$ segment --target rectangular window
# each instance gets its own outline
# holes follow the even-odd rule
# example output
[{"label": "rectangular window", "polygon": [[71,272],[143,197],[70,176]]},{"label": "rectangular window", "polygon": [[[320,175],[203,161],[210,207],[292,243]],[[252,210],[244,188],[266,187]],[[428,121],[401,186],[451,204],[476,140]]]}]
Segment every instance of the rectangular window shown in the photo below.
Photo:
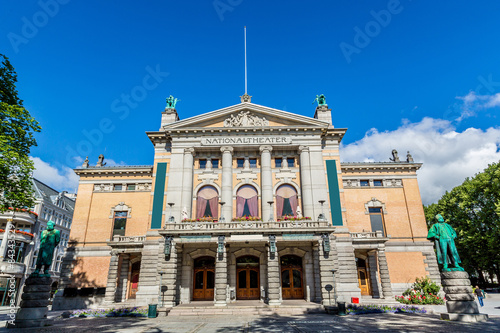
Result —
[{"label": "rectangular window", "polygon": [[127,187],[127,191],[135,191],[136,187],[136,185],[134,184],[128,184]]},{"label": "rectangular window", "polygon": [[257,168],[257,159],[255,158],[250,158],[249,160],[250,164],[250,168]]},{"label": "rectangular window", "polygon": [[370,186],[369,181],[370,180],[360,180],[360,186],[363,187],[368,187]]},{"label": "rectangular window", "polygon": [[219,167],[219,160],[217,159],[213,159],[211,160],[212,164],[212,168],[214,169],[218,169]]},{"label": "rectangular window", "polygon": [[375,186],[383,186],[382,180],[375,180],[373,181],[374,185]]},{"label": "rectangular window", "polygon": [[277,168],[281,168],[282,166],[282,158],[275,158],[275,167]]},{"label": "rectangular window", "polygon": [[116,191],[122,191],[122,185],[120,184],[115,184],[113,188],[115,192]]},{"label": "rectangular window", "polygon": [[200,159],[199,162],[199,168],[202,169],[206,169],[207,161],[206,159]]},{"label": "rectangular window", "polygon": [[379,206],[375,208],[369,208],[369,212],[372,231],[373,232],[377,231],[381,231],[384,238],[386,234],[384,220],[382,210]]},{"label": "rectangular window", "polygon": [[113,236],[124,236],[125,234],[126,223],[127,217],[127,212],[125,211],[118,211],[114,213],[113,234]]},{"label": "rectangular window", "polygon": [[287,161],[288,167],[293,167],[295,166],[294,161],[295,163],[295,158],[291,157],[293,158],[287,158]]},{"label": "rectangular window", "polygon": [[237,161],[237,167],[239,168],[243,168],[244,164],[244,159],[242,158],[238,158]]}]

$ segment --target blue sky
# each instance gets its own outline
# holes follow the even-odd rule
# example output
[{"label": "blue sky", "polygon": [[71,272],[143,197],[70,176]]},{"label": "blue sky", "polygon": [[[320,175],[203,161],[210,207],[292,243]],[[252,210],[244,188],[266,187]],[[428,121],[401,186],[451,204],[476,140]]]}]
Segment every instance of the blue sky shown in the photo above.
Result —
[{"label": "blue sky", "polygon": [[425,163],[419,174],[423,200],[427,203],[500,158],[498,151],[500,140],[497,117],[500,104],[499,2],[433,1],[251,1],[247,0],[185,1],[99,1],[55,0],[25,1],[5,0],[0,3],[0,53],[7,55],[18,73],[18,90],[26,106],[41,124],[44,130],[37,135],[39,146],[31,150],[38,168],[36,176],[59,189],[74,189],[76,178],[69,169],[80,164],[87,154],[94,165],[100,152],[116,164],[153,164],[153,148],[144,132],[158,129],[166,98],[171,94],[181,99],[177,106],[180,117],[185,118],[238,103],[244,90],[243,25],[248,27],[248,84],[252,102],[308,116],[314,116],[314,95],[324,93],[332,110],[334,126],[349,128],[343,142],[344,160],[366,161],[387,160],[393,147],[404,156],[409,149],[417,160]]}]

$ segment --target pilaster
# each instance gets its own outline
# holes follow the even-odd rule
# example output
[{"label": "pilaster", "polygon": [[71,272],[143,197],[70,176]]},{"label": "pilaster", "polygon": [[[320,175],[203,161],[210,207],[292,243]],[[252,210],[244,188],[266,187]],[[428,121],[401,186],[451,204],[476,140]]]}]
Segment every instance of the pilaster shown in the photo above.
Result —
[{"label": "pilaster", "polygon": [[336,237],[335,241],[332,243],[337,252],[336,259],[336,280],[338,299],[341,301],[350,301],[350,297],[361,297],[361,293],[358,282],[357,270],[353,245],[352,244],[352,239],[349,235],[348,237]]},{"label": "pilaster", "polygon": [[309,152],[309,147],[305,146],[299,146],[300,158],[300,166],[301,188],[303,216],[308,216],[314,218],[318,216],[314,216],[313,205],[313,192],[311,180],[311,172]]},{"label": "pilaster", "polygon": [[392,299],[393,295],[392,289],[389,272],[387,262],[385,251],[385,245],[383,245],[379,247],[378,252],[378,257],[380,274],[381,282],[383,297],[385,299]]},{"label": "pilaster", "polygon": [[368,253],[368,265],[370,281],[370,284],[372,292],[372,296],[375,298],[380,298],[381,296],[381,287],[378,269],[377,259],[377,255],[376,251],[371,251],[369,252]]},{"label": "pilaster", "polygon": [[118,253],[112,250],[108,274],[107,283],[105,292],[105,296],[104,301],[107,303],[114,303],[116,294],[116,285],[118,273],[118,268],[119,260]]},{"label": "pilaster", "polygon": [[120,257],[120,262],[118,270],[118,285],[116,291],[116,302],[122,302],[126,300],[127,287],[128,283],[129,263],[130,254],[121,254]]},{"label": "pilaster", "polygon": [[314,275],[314,302],[318,302],[318,303],[322,301],[322,294],[321,289],[322,289],[321,285],[320,268],[319,255],[320,257],[319,248],[319,244],[315,244],[312,248],[313,252]]},{"label": "pilaster", "polygon": [[194,148],[184,148],[184,167],[183,182],[182,203],[180,207],[181,211],[186,208],[189,218],[191,218],[192,213],[193,191],[193,180],[194,158]]},{"label": "pilaster", "polygon": [[227,289],[228,283],[227,260],[227,251],[225,247],[221,248],[222,252],[218,252],[216,257],[215,266],[215,297],[214,306],[227,306]]},{"label": "pilaster", "polygon": [[267,145],[263,146],[260,146],[261,158],[261,189],[262,193],[261,195],[262,213],[262,217],[263,221],[268,221],[271,213],[271,208],[268,202],[273,200],[272,172],[271,162],[271,158],[272,146]]},{"label": "pilaster", "polygon": [[233,198],[232,194],[233,186],[233,176],[232,159],[233,147],[228,146],[224,146],[220,149],[222,153],[222,176],[221,201],[225,203],[223,206],[221,214],[227,221],[231,221],[233,212]]},{"label": "pilaster", "polygon": [[141,259],[141,264],[139,276],[139,284],[136,296],[137,303],[143,305],[152,304],[156,304],[158,300],[159,290],[158,278],[159,254],[160,248],[158,239],[155,239],[144,242]]},{"label": "pilaster", "polygon": [[271,253],[268,247],[268,256],[267,260],[268,268],[268,304],[276,306],[281,304],[280,293],[281,286],[280,283],[280,274],[279,257],[278,253]]}]

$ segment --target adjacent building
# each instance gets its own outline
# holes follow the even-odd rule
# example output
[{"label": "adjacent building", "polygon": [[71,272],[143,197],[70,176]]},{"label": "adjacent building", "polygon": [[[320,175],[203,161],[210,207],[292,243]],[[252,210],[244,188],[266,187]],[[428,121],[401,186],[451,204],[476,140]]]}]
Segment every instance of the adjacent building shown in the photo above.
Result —
[{"label": "adjacent building", "polygon": [[49,272],[53,279],[53,289],[57,288],[61,268],[63,253],[68,244],[75,203],[75,199],[68,197],[66,192],[59,192],[36,179],[32,179],[32,185],[35,196],[35,205],[33,209],[19,210],[10,209],[0,215],[0,306],[9,306],[12,300],[15,304],[19,303],[21,290],[25,280],[34,269],[37,257],[40,237],[41,232],[47,227],[47,223],[50,219],[55,222],[55,229],[61,230],[61,240],[55,251],[52,266]]},{"label": "adjacent building", "polygon": [[74,172],[81,176],[70,239],[71,244],[63,261],[62,285],[66,291],[54,302],[54,308],[84,307],[115,303],[145,305],[153,302],[168,306],[208,300],[218,307],[235,301],[256,300],[277,306],[289,299],[302,299],[308,302],[327,303],[329,295],[327,286],[332,285],[341,300],[350,301],[352,297],[392,299],[418,277],[427,276],[438,282],[439,276],[432,243],[426,240],[427,229],[417,181],[417,170],[422,166],[409,155],[402,161],[394,151],[392,161],[373,163],[340,163],[340,143],[347,129],[333,126],[331,110],[326,104],[317,107],[312,118],[251,103],[250,96],[244,94],[239,104],[180,120],[175,108],[169,105],[162,114],[160,130],[146,132],[154,148],[154,164],[145,166],[105,166],[102,154],[96,166],[90,166],[88,160]]}]

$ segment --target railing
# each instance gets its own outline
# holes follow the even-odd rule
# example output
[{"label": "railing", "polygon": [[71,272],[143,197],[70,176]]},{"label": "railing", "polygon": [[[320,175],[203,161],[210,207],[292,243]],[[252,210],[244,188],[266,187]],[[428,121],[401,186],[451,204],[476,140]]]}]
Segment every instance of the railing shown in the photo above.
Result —
[{"label": "railing", "polygon": [[314,228],[323,228],[333,226],[327,221],[321,221],[300,220],[296,221],[274,221],[270,222],[256,221],[246,221],[224,222],[199,222],[177,223],[166,223],[163,230],[179,231],[183,230],[187,231],[192,230],[213,230],[236,229],[244,230],[247,229],[274,229],[297,228],[301,229]]},{"label": "railing", "polygon": [[114,236],[112,240],[113,242],[134,243],[138,243],[143,242],[146,240],[146,236]]},{"label": "railing", "polygon": [[352,232],[350,233],[351,237],[355,240],[366,239],[371,239],[384,238],[384,237],[381,231],[378,231],[374,232]]}]

